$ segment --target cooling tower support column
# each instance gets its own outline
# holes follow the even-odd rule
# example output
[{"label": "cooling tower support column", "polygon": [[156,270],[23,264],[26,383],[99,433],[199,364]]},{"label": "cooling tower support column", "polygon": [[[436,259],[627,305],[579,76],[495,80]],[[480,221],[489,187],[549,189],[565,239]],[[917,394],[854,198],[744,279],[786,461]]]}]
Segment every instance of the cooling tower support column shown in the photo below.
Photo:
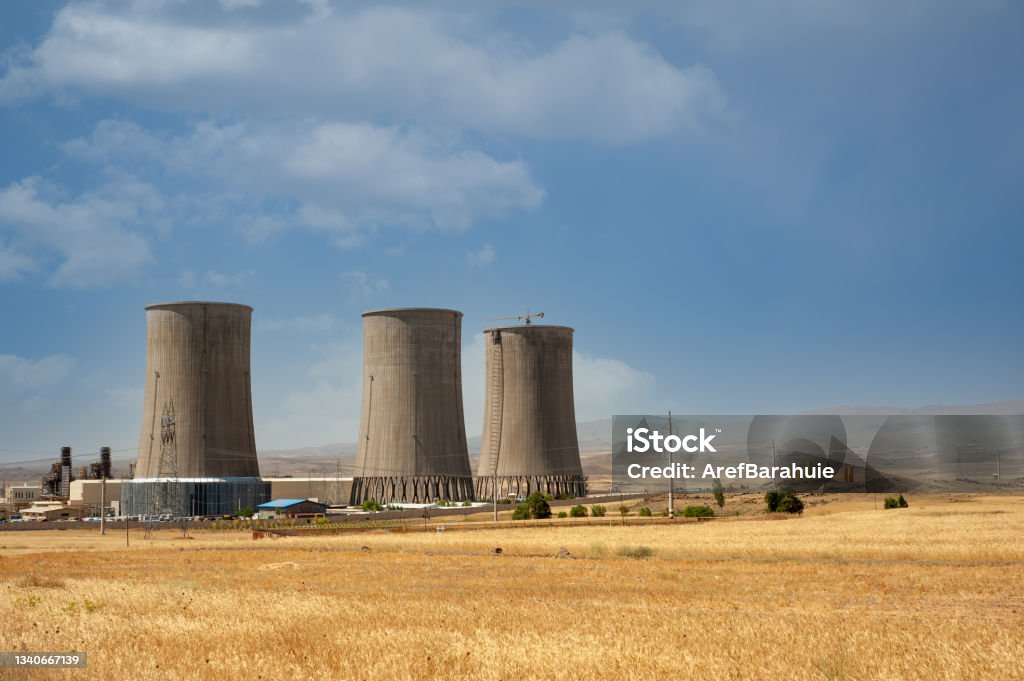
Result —
[{"label": "cooling tower support column", "polygon": [[479,498],[499,499],[511,496],[521,498],[538,491],[548,494],[576,497],[587,495],[587,483],[582,471],[575,420],[572,365],[572,329],[567,327],[527,325],[489,329],[485,332],[486,350],[486,398],[480,462],[474,487]]},{"label": "cooling tower support column", "polygon": [[440,500],[464,500],[474,498],[464,422],[461,375],[461,313],[453,310],[416,308],[404,308],[364,312],[364,375],[360,433],[351,498],[353,506],[371,499],[382,504],[397,502],[425,503]]}]

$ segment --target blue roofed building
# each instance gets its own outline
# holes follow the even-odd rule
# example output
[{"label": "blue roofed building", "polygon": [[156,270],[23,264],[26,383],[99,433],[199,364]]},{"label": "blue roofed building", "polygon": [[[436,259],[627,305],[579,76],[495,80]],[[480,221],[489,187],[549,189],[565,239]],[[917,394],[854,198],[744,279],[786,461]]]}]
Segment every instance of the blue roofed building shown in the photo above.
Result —
[{"label": "blue roofed building", "polygon": [[292,517],[310,515],[323,515],[326,511],[327,505],[307,499],[276,499],[259,505],[256,510],[260,519],[284,516]]}]

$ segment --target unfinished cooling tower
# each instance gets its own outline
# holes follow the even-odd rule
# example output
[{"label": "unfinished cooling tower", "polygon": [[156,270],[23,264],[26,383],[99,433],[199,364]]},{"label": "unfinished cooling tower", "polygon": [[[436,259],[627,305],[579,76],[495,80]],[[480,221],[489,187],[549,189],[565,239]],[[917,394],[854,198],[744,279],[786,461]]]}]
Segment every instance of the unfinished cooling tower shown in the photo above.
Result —
[{"label": "unfinished cooling tower", "polygon": [[364,312],[364,369],[361,420],[351,500],[355,506],[371,499],[379,503],[472,499],[474,495],[464,422],[461,375],[461,312],[444,309],[404,308]]},{"label": "unfinished cooling tower", "polygon": [[574,408],[572,358],[572,327],[526,325],[488,329],[485,333],[486,357],[486,396],[480,460],[475,486],[479,498],[525,497],[536,491],[554,495],[585,496],[587,487],[580,460]]},{"label": "unfinished cooling tower", "polygon": [[250,374],[250,332],[252,308],[237,303],[183,302],[147,306],[147,360],[142,427],[133,483],[124,487],[121,498],[131,514],[160,512],[188,516],[231,513],[242,507],[255,508],[270,492],[260,480],[253,427]]}]

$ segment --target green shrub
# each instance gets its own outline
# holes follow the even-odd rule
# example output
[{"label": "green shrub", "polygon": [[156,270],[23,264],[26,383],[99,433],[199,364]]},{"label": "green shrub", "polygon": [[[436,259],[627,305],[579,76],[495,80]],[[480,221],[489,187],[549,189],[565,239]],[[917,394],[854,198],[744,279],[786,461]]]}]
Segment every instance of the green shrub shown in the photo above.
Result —
[{"label": "green shrub", "polygon": [[884,501],[884,508],[887,509],[898,508],[898,503],[897,499],[891,497],[887,497]]},{"label": "green shrub", "polygon": [[624,505],[620,505],[618,509],[620,513],[623,517],[627,516],[630,512],[630,508],[626,505],[622,504]]},{"label": "green shrub", "polygon": [[594,505],[590,507],[590,515],[594,517],[604,517],[606,514],[606,508],[602,505]]},{"label": "green shrub", "polygon": [[905,499],[902,494],[897,498],[897,503],[899,508],[908,508],[909,505]]},{"label": "green shrub", "polygon": [[787,492],[782,495],[779,501],[778,508],[779,512],[795,514],[802,514],[804,507],[804,503],[793,492]]},{"label": "green shrub", "polygon": [[782,495],[779,491],[775,490],[766,493],[764,499],[769,512],[777,512],[779,504]]},{"label": "green shrub", "polygon": [[372,499],[367,499],[369,500],[364,501],[361,507],[363,511],[379,511],[383,510],[379,503]]},{"label": "green shrub", "polygon": [[465,507],[471,507],[472,505],[472,501],[468,500],[466,500],[462,502],[462,506]]},{"label": "green shrub", "polygon": [[564,511],[559,511],[557,517],[560,518],[567,518],[568,514]]},{"label": "green shrub", "polygon": [[650,508],[648,507],[643,507],[639,509],[639,515],[642,516],[646,517],[650,517],[652,516],[652,512]]},{"label": "green shrub", "polygon": [[570,509],[569,514],[572,517],[585,517],[588,515],[587,508],[582,505],[575,505]]},{"label": "green shrub", "polygon": [[517,505],[512,514],[512,520],[528,520],[530,517],[530,510],[528,506],[524,505]]},{"label": "green shrub", "polygon": [[683,514],[684,517],[712,517],[715,515],[713,509],[707,505],[689,505],[684,509]]}]

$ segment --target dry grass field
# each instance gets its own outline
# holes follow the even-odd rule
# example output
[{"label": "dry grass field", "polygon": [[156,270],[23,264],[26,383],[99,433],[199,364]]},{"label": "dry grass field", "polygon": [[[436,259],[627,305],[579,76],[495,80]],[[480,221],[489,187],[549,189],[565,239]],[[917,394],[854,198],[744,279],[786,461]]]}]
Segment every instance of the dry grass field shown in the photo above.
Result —
[{"label": "dry grass field", "polygon": [[[146,541],[139,530],[126,550],[123,532],[100,537],[95,530],[0,533],[0,650],[87,651],[90,665],[86,670],[0,671],[2,678],[177,679],[560,679],[1024,679],[1024,497],[910,497],[911,509],[874,510],[872,499],[838,498],[811,506],[804,517],[770,522],[745,520],[638,527],[569,527],[412,534],[369,534],[253,540],[246,533],[198,531],[189,539],[164,529]],[[571,558],[554,557],[563,546]]]}]

